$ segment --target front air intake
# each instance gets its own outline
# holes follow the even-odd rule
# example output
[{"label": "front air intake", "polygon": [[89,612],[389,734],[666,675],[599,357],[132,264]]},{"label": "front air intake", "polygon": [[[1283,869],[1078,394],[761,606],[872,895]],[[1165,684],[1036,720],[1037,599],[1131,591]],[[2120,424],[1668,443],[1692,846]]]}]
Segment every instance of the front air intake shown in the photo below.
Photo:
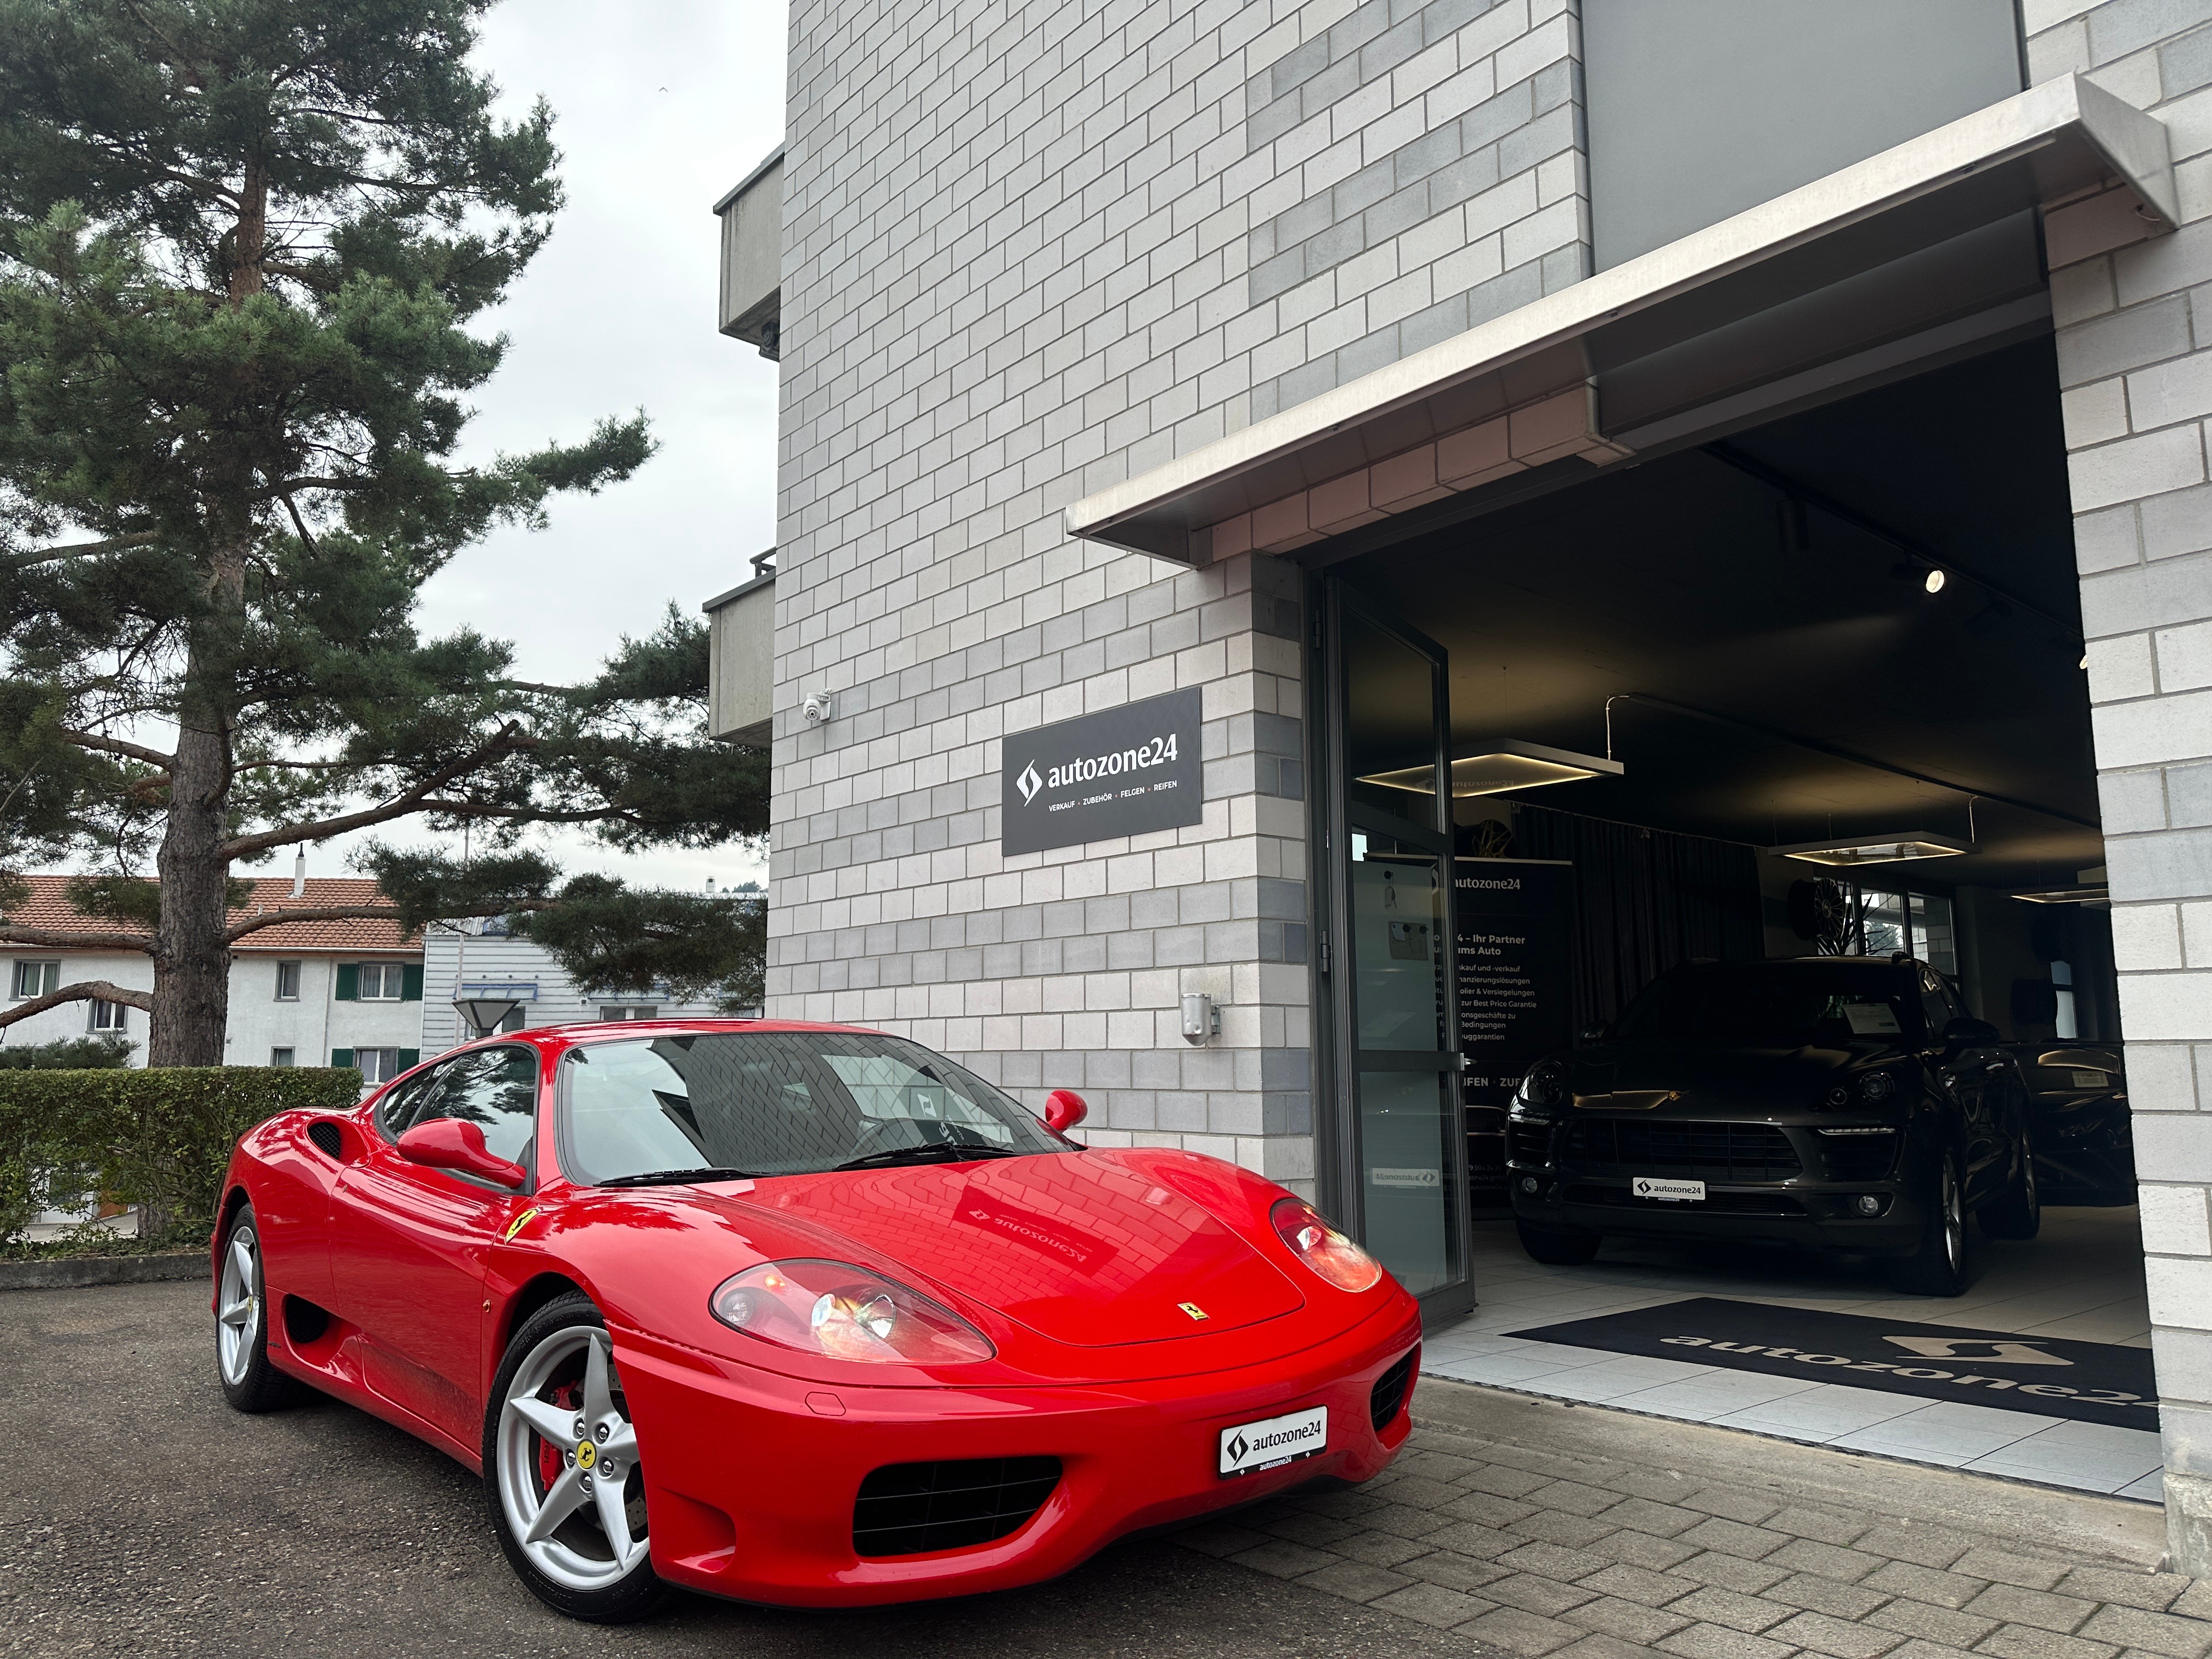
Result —
[{"label": "front air intake", "polygon": [[862,1481],[854,1513],[854,1547],[862,1559],[882,1559],[966,1548],[994,1541],[1018,1529],[1036,1514],[1058,1485],[1063,1467],[1056,1456],[1026,1456],[892,1465],[872,1471]]},{"label": "front air intake", "polygon": [[1378,1379],[1370,1392],[1370,1418],[1373,1428],[1379,1433],[1396,1419],[1407,1402],[1420,1352],[1418,1346],[1389,1368]]}]

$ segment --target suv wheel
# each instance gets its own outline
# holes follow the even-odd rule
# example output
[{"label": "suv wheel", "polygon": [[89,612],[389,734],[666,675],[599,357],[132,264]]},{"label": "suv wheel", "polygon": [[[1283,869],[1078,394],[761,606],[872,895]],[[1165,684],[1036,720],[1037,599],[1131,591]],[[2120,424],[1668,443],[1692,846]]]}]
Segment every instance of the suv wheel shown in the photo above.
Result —
[{"label": "suv wheel", "polygon": [[2023,1240],[2034,1238],[2039,1230],[2041,1207],[2034,1152],[2030,1135],[2024,1127],[2016,1151],[2018,1164],[2004,1190],[1978,1210],[1976,1216],[1984,1234],[1993,1239]]},{"label": "suv wheel", "polygon": [[1963,1191],[1956,1154],[1948,1150],[1942,1154],[1934,1175],[1922,1197],[1922,1236],[1915,1254],[1899,1265],[1897,1280],[1901,1289],[1923,1294],[1955,1297],[1967,1287],[1967,1247]]}]

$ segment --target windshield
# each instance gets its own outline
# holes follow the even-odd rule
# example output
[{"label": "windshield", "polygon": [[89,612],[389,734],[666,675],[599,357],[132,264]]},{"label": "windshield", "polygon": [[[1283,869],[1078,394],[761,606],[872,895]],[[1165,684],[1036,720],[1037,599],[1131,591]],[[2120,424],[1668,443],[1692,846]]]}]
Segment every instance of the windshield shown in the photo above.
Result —
[{"label": "windshield", "polygon": [[862,1158],[872,1164],[929,1161],[969,1147],[975,1157],[1066,1152],[1072,1147],[1010,1097],[956,1064],[903,1039],[868,1034],[766,1032],[685,1034],[580,1046],[565,1056],[558,1107],[560,1159],[570,1179],[591,1185],[666,1171],[719,1170],[765,1176],[823,1171]]},{"label": "windshield", "polygon": [[1906,978],[1887,965],[1840,963],[1699,967],[1668,975],[1644,989],[1622,1017],[1614,1036],[1626,1041],[1735,1048],[1793,1049],[1801,1047],[1845,1048],[1856,1041],[1898,1045],[1918,1042],[1922,1027],[1921,1012]]}]

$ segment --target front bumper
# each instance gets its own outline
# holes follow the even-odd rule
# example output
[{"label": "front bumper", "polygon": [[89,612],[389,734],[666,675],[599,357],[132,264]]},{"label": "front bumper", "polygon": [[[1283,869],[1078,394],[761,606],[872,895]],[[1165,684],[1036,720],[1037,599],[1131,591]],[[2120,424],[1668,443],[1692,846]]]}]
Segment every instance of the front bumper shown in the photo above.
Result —
[{"label": "front bumper", "polygon": [[[1767,1167],[1692,1164],[1646,1164],[1582,1158],[1566,1129],[1577,1119],[1563,1114],[1542,1132],[1518,1114],[1509,1128],[1508,1180],[1516,1218],[1531,1227],[1667,1238],[1771,1242],[1880,1256],[1906,1256],[1918,1248],[1925,1223],[1926,1148],[1935,1144],[1924,1115],[1905,1122],[1887,1125],[1825,1115],[1811,1121],[1784,1115],[1739,1127],[1769,1136],[1778,1156]],[[1705,1180],[1707,1196],[1703,1201],[1638,1198],[1631,1190],[1637,1175]],[[1668,1127],[1670,1120],[1589,1113],[1580,1120],[1596,1126]],[[1875,1127],[1892,1129],[1886,1138],[1833,1133]],[[1881,1207],[1874,1216],[1862,1212],[1859,1200],[1870,1195]],[[1869,1156],[1876,1145],[1887,1147],[1887,1157]]]},{"label": "front bumper", "polygon": [[[1059,1576],[1119,1536],[1234,1507],[1322,1477],[1363,1481],[1387,1467],[1410,1430],[1404,1407],[1378,1431],[1369,1419],[1374,1383],[1419,1342],[1419,1316],[1399,1306],[1385,1310],[1336,1339],[1274,1363],[1196,1377],[1119,1384],[989,1389],[836,1388],[744,1369],[629,1331],[614,1331],[616,1358],[639,1436],[654,1570],[668,1581],[720,1596],[793,1607],[854,1607],[1004,1589]],[[996,1542],[932,1554],[864,1559],[854,1549],[854,1505],[865,1476],[884,1465],[1014,1456],[1057,1456],[1064,1467],[1060,1483],[1030,1521]],[[1329,1407],[1326,1451],[1270,1471],[1226,1480],[1216,1474],[1219,1430],[1320,1404]]]}]

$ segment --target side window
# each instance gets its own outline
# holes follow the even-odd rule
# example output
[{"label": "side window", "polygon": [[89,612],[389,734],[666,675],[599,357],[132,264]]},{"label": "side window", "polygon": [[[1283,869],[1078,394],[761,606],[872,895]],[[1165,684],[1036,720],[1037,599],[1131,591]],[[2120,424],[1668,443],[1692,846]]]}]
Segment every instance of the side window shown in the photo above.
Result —
[{"label": "side window", "polygon": [[487,1146],[494,1154],[514,1162],[526,1162],[525,1154],[534,1135],[539,1068],[535,1050],[504,1045],[465,1054],[438,1070],[444,1079],[436,1097],[412,1121],[448,1117],[476,1123],[483,1132]]},{"label": "side window", "polygon": [[1941,1042],[1945,1030],[1956,1015],[1947,987],[1933,969],[1923,966],[1920,971],[1920,994],[1926,1025],[1926,1041],[1930,1047]]},{"label": "side window", "polygon": [[[379,1126],[386,1137],[395,1140],[422,1115],[425,1104],[452,1070],[451,1065],[431,1068],[391,1093],[378,1109]],[[434,1117],[438,1113],[432,1111],[426,1115]]]}]

